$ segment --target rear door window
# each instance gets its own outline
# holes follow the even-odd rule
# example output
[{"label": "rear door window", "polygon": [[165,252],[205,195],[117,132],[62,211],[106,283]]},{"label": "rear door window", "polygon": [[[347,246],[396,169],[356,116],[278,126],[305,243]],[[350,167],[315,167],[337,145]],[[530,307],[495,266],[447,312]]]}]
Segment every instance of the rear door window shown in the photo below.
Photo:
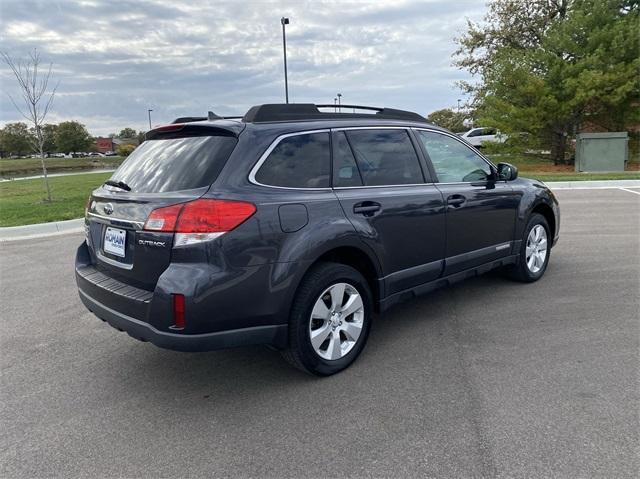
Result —
[{"label": "rear door window", "polygon": [[424,183],[424,179],[417,154],[406,130],[402,129],[383,129],[377,130],[368,129],[364,130],[352,130],[346,131],[346,136],[355,156],[360,174],[365,185],[370,186],[412,184]]},{"label": "rear door window", "polygon": [[124,182],[130,187],[132,192],[149,193],[159,193],[186,190],[209,186],[214,182],[238,141],[233,136],[189,136],[187,137],[178,137],[150,139],[138,146],[114,173],[111,180]]},{"label": "rear door window", "polygon": [[255,180],[260,184],[264,185],[293,188],[330,188],[330,141],[328,132],[317,133],[303,134],[283,138],[270,153],[255,175]]}]

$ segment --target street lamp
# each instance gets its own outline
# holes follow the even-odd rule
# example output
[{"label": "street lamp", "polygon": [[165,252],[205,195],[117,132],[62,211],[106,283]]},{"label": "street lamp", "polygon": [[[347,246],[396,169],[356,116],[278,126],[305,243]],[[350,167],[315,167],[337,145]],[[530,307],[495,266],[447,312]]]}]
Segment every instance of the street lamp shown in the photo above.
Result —
[{"label": "street lamp", "polygon": [[459,113],[460,109],[460,105],[461,99],[458,99],[457,102],[457,110]]},{"label": "street lamp", "polygon": [[334,113],[337,112],[337,104],[338,98],[336,97],[334,97]]},{"label": "street lamp", "polygon": [[337,93],[338,104],[338,108],[340,112],[341,110],[341,98],[342,94],[341,93]]},{"label": "street lamp", "polygon": [[148,109],[149,128],[150,131],[152,129],[151,118],[151,112],[153,111],[152,109]]},{"label": "street lamp", "polygon": [[286,43],[285,25],[287,25],[290,23],[289,18],[283,17],[281,18],[282,32],[283,42],[284,64],[285,90],[285,98],[287,105],[289,102],[288,87],[287,66]]}]

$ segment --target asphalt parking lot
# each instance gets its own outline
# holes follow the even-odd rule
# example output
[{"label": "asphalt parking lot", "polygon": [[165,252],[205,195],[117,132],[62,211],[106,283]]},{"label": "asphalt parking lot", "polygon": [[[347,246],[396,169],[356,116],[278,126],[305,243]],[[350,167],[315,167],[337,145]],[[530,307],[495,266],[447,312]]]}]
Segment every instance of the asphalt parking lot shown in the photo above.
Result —
[{"label": "asphalt parking lot", "polygon": [[1,244],[1,348],[0,477],[26,477],[426,477],[639,477],[639,463],[640,217],[640,189],[558,190],[562,210],[561,241],[553,251],[549,268],[544,279],[532,285],[515,284],[493,273],[399,306],[377,321],[362,357],[347,371],[326,379],[313,378],[289,367],[276,352],[262,347],[194,354],[166,351],[136,341],[102,323],[85,310],[77,296],[73,274],[73,257],[82,235],[70,235]]}]

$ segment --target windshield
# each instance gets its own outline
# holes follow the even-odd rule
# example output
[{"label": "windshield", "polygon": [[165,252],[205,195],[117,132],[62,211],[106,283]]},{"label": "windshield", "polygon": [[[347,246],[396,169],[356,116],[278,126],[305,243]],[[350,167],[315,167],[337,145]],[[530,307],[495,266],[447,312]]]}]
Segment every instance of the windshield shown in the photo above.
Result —
[{"label": "windshield", "polygon": [[121,182],[129,186],[132,192],[149,193],[178,191],[192,189],[211,185],[216,179],[234,148],[237,142],[237,138],[226,136],[195,136],[177,138],[148,140],[142,143],[122,164],[114,173],[111,178],[112,182]]}]

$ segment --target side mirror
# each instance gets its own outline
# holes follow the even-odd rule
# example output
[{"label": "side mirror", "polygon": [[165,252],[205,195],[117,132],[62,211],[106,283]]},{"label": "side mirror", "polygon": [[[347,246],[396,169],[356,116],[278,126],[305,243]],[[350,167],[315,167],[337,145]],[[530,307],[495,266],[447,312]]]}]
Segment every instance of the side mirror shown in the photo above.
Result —
[{"label": "side mirror", "polygon": [[518,176],[518,170],[515,166],[508,163],[499,163],[497,166],[497,176],[499,180],[510,181],[515,180]]}]

